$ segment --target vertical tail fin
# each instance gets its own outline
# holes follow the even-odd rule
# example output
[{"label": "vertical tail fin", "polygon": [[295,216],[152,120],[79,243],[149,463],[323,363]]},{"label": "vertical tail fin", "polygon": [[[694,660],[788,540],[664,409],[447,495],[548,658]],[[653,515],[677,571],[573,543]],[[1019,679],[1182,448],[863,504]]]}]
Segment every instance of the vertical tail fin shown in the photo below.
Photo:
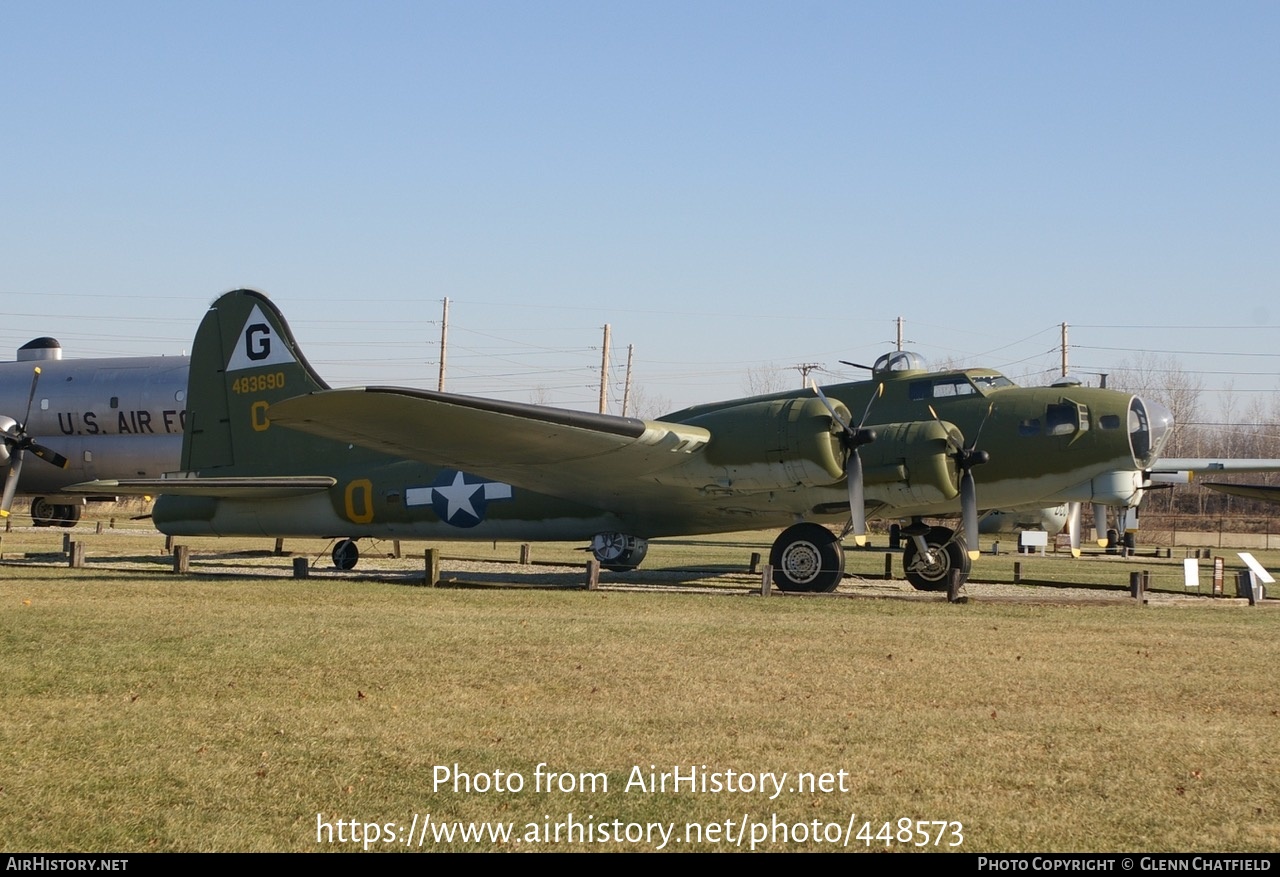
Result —
[{"label": "vertical tail fin", "polygon": [[272,426],[266,414],[271,403],[328,387],[304,358],[281,312],[260,292],[243,289],[220,295],[205,316],[197,332],[191,354],[187,404],[190,417],[184,435],[182,463],[185,470],[207,476],[287,475],[318,471],[345,458],[345,446]]}]

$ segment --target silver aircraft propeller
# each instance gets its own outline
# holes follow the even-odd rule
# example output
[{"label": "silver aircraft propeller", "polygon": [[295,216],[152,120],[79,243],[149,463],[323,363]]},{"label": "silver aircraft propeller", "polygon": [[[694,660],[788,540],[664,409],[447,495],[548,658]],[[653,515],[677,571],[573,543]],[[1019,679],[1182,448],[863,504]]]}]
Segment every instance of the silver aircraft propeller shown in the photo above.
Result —
[{"label": "silver aircraft propeller", "polygon": [[[978,530],[979,522],[976,483],[972,473],[973,467],[989,462],[990,456],[988,452],[976,448],[983,428],[995,408],[992,402],[972,441],[968,446],[956,445],[952,456],[961,475],[959,484],[962,516],[962,527],[970,559],[976,559],[980,554],[978,547],[979,534]],[[931,405],[927,408],[936,420],[942,422]]]},{"label": "silver aircraft propeller", "polygon": [[845,467],[850,513],[850,531],[853,535],[855,544],[863,547],[867,541],[863,471],[860,450],[862,445],[875,441],[877,433],[864,427],[872,405],[883,391],[883,384],[879,385],[869,401],[859,425],[855,428],[843,419],[815,382],[811,381],[812,388],[833,419],[841,428],[841,442],[845,452]]},{"label": "silver aircraft propeller", "polygon": [[0,435],[8,453],[9,464],[0,501],[0,517],[7,517],[10,513],[26,451],[30,450],[34,455],[60,468],[67,468],[68,460],[57,452],[36,442],[26,430],[41,370],[35,367],[25,414],[21,422],[14,422],[9,418],[3,418],[9,422]]},{"label": "silver aircraft propeller", "polygon": [[1093,503],[1093,510],[1095,537],[1095,541],[1099,547],[1106,547],[1108,542],[1107,535],[1107,506],[1099,503]]},{"label": "silver aircraft propeller", "polygon": [[1067,519],[1067,528],[1070,541],[1072,555],[1077,558],[1081,556],[1082,508],[1082,502],[1072,502],[1067,505],[1068,512]]}]

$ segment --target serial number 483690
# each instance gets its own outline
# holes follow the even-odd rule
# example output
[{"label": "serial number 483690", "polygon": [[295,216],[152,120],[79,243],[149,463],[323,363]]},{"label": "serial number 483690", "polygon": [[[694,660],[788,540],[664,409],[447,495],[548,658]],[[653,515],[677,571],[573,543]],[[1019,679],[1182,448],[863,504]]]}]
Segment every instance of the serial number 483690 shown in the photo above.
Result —
[{"label": "serial number 483690", "polygon": [[265,390],[282,389],[285,385],[285,376],[283,372],[270,373],[253,375],[242,377],[232,382],[231,389],[238,394],[257,392]]}]

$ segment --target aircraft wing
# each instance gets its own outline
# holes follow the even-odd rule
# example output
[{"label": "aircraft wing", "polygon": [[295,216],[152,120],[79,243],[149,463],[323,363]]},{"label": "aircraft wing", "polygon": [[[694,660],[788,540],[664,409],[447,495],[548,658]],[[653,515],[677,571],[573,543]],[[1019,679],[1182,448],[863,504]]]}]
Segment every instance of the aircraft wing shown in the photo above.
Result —
[{"label": "aircraft wing", "polygon": [[1280,486],[1274,485],[1251,485],[1211,482],[1204,482],[1202,485],[1226,494],[1273,503],[1280,503]]},{"label": "aircraft wing", "polygon": [[1154,474],[1173,474],[1177,473],[1200,474],[1216,472],[1261,472],[1280,471],[1280,459],[1270,458],[1159,458],[1149,471]]},{"label": "aircraft wing", "polygon": [[695,426],[598,414],[422,390],[372,387],[317,392],[272,404],[267,415],[272,425],[278,425],[420,461],[474,472],[545,493],[579,499],[611,500],[621,492],[640,492],[661,473],[685,463],[711,440],[709,430]]},{"label": "aircraft wing", "polygon": [[62,489],[66,492],[100,495],[142,495],[147,496],[170,495],[201,496],[234,499],[274,499],[300,496],[327,490],[338,482],[330,476],[286,476],[282,477],[188,477],[121,480],[100,480],[78,483]]}]

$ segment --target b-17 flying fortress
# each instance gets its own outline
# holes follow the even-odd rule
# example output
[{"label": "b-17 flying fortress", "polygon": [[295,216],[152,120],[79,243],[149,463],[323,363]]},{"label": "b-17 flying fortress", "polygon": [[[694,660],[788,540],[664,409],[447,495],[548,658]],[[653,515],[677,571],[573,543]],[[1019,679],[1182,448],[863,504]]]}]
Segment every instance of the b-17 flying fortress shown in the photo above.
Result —
[{"label": "b-17 flying fortress", "polygon": [[[826,524],[841,524],[859,542],[868,517],[910,520],[904,559],[907,578],[919,589],[942,589],[968,575],[979,511],[1089,502],[1120,506],[1131,498],[1134,475],[1153,465],[1174,424],[1164,406],[1131,394],[1098,388],[1021,388],[991,369],[928,372],[912,354],[897,351],[879,359],[870,380],[698,405],[649,421],[423,390],[383,387],[331,390],[307,363],[280,312],[260,292],[240,290],[219,297],[200,325],[192,351],[187,421],[180,472],[162,480],[146,478],[90,483],[84,491],[160,493],[153,516],[160,530],[172,534],[590,541],[597,558],[609,569],[629,569],[641,563],[649,538],[783,527],[770,555],[779,588],[797,591],[832,591],[843,576],[843,545]],[[353,543],[335,549],[335,560],[354,564]],[[924,520],[960,515],[962,531]]]}]

